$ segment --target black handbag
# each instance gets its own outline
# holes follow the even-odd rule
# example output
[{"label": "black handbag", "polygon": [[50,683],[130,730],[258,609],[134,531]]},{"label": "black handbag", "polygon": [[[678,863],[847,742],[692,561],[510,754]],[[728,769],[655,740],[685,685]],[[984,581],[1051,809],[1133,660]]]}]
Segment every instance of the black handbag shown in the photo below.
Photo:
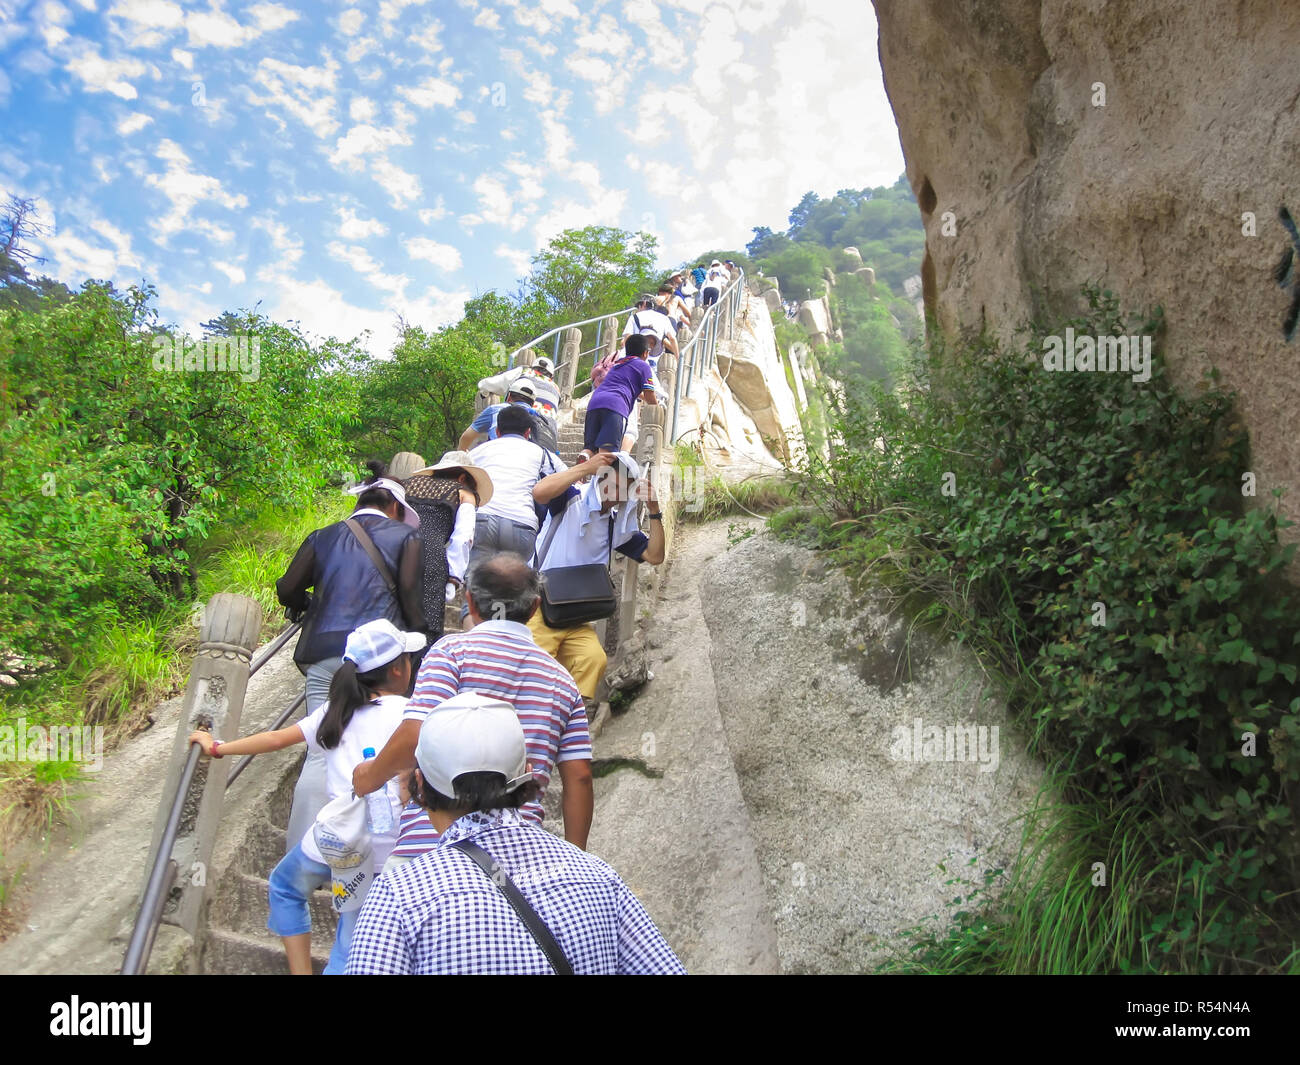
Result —
[{"label": "black handbag", "polygon": [[[544,621],[551,628],[564,629],[608,618],[617,611],[618,601],[607,564],[587,564],[578,566],[558,567],[544,570],[541,574],[541,609]],[[557,529],[560,516],[554,516],[545,547],[539,556],[539,566],[543,564],[545,555]],[[609,522],[610,556],[612,562],[614,517],[610,515]]]}]

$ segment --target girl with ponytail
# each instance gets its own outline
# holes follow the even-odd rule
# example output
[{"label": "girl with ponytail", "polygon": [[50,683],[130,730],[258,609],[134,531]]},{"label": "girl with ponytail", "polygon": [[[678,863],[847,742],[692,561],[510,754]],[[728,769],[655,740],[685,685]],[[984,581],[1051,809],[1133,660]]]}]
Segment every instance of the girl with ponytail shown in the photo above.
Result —
[{"label": "girl with ponytail", "polygon": [[[352,771],[365,759],[384,747],[403,719],[411,677],[411,653],[423,649],[426,637],[419,633],[403,632],[384,618],[361,625],[347,637],[342,663],[331,680],[328,700],[298,724],[221,743],[206,731],[195,731],[188,737],[212,757],[267,753],[302,743],[324,759],[328,800],[352,794]],[[282,937],[291,974],[312,974],[309,898],[314,890],[330,881],[330,870],[315,843],[313,825],[278,864],[270,877],[268,930]],[[382,790],[388,798],[392,824],[384,831],[370,833],[375,873],[379,873],[394,845],[401,806],[396,785],[390,781]],[[358,910],[340,914],[335,943],[324,973],[341,974],[346,966],[349,945]]]}]

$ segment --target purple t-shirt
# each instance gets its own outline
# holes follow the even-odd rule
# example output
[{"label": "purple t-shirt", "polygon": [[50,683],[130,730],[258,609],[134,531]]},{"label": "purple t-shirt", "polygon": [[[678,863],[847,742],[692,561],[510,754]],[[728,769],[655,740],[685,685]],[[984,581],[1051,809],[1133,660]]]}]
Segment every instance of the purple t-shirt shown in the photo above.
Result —
[{"label": "purple t-shirt", "polygon": [[592,394],[587,410],[600,409],[614,410],[626,417],[630,416],[633,406],[651,379],[652,370],[648,362],[640,357],[629,357],[615,364]]}]

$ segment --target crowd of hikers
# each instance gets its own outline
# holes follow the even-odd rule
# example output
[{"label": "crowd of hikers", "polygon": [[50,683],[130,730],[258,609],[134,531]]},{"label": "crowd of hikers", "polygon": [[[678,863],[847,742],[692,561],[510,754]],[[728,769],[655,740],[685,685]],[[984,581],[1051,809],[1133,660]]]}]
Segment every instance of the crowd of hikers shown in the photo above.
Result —
[{"label": "crowd of hikers", "polygon": [[[571,467],[558,454],[556,367],[546,357],[479,382],[481,391],[506,397],[481,411],[461,435],[458,449],[397,479],[378,461],[350,492],[357,498],[349,518],[310,533],[275,586],[289,619],[302,623],[293,659],[305,677],[306,717],[287,727],[222,743],[205,730],[190,736],[210,757],[263,753],[305,743],[308,752],[294,792],[285,855],[270,876],[268,930],[282,938],[292,974],[312,973],[310,895],[328,884],[339,921],[326,973],[681,973],[685,970],[646,912],[612,868],[585,851],[594,805],[590,730],[608,658],[593,624],[618,608],[609,570],[614,554],[654,566],[666,558],[663,519],[653,485],[633,459],[638,407],[667,399],[655,375],[662,351],[677,352],[676,334],[740,276],[735,263],[715,261],[673,274],[655,292],[640,296],[613,353],[593,365],[582,452]],[[542,827],[543,796],[558,772],[563,840]],[[446,610],[460,601],[461,629],[444,633]]]}]

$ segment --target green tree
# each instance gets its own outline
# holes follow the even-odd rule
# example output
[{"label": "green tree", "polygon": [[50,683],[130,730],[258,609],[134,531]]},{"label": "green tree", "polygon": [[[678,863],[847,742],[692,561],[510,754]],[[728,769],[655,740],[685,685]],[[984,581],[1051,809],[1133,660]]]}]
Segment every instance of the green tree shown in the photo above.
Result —
[{"label": "green tree", "polygon": [[494,371],[480,325],[460,324],[429,332],[419,327],[406,327],[390,359],[372,362],[362,382],[362,427],[354,446],[359,456],[386,458],[397,451],[412,450],[432,460],[455,447],[461,433],[472,420],[478,381]]},{"label": "green tree", "polygon": [[638,293],[656,283],[655,264],[656,240],[652,236],[604,226],[565,230],[532,259],[533,270],[526,282],[526,302],[535,298],[549,311],[552,326],[568,321],[586,318],[632,305]]},{"label": "green tree", "polygon": [[356,416],[355,367],[363,358],[351,344],[311,344],[296,332],[253,314],[240,315],[234,353],[227,337],[199,348],[190,338],[158,326],[149,288],[117,293],[105,285],[89,283],[69,300],[42,300],[34,312],[15,307],[0,313],[0,376],[5,418],[0,439],[0,571],[7,575],[0,617],[0,641],[19,655],[68,660],[83,625],[118,616],[133,616],[166,598],[194,593],[193,550],[220,523],[237,524],[267,504],[297,506],[347,460],[344,433]]}]

